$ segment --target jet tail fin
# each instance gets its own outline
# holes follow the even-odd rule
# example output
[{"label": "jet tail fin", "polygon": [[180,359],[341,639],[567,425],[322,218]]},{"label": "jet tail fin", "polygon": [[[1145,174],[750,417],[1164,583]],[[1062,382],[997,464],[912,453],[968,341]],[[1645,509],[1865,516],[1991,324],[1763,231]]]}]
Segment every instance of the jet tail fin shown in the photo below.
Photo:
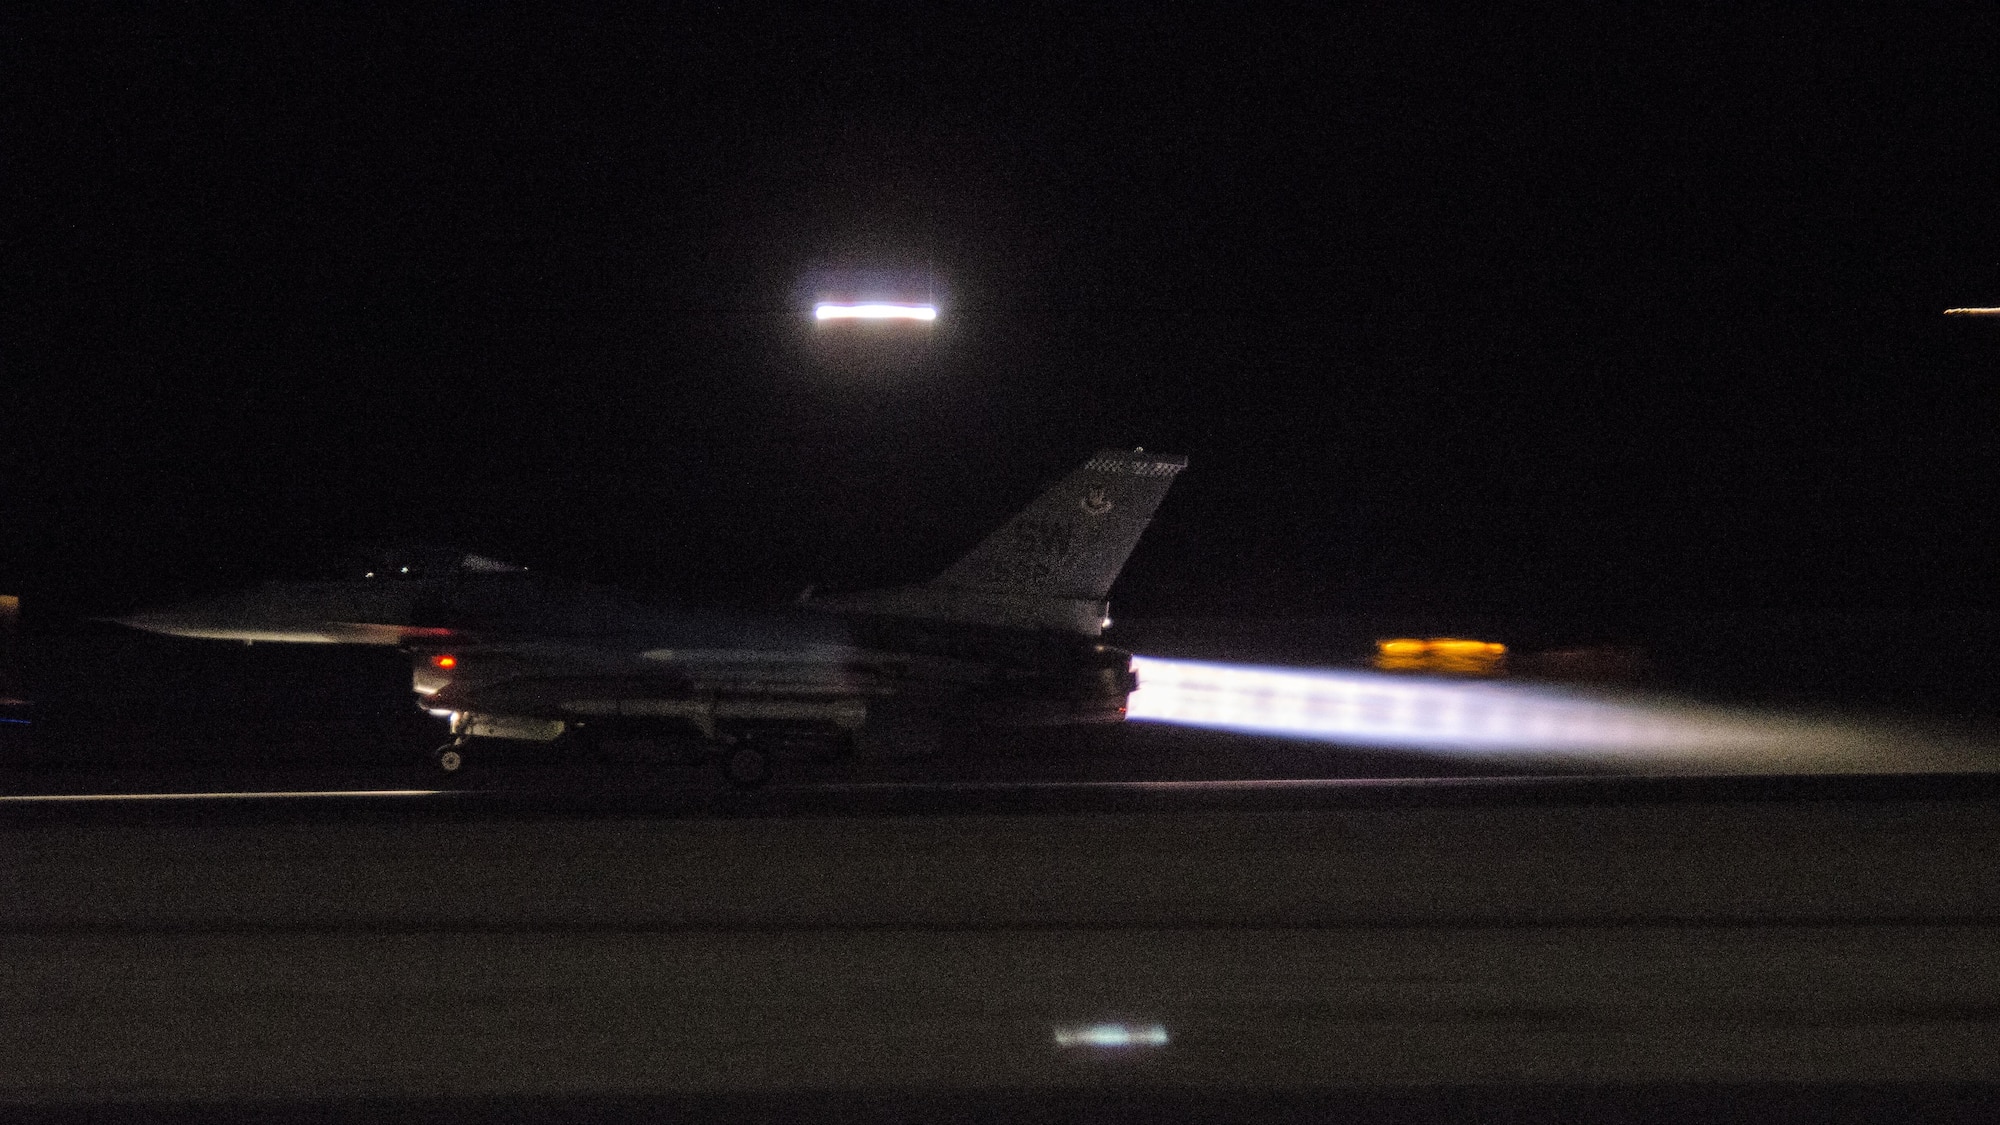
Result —
[{"label": "jet tail fin", "polygon": [[936,585],[1074,600],[1104,600],[1178,472],[1188,464],[1185,457],[1148,454],[1136,451],[1102,451],[1044,494],[933,581]]},{"label": "jet tail fin", "polygon": [[1021,630],[1047,630],[1097,636],[1107,623],[1107,594],[1186,458],[1148,454],[1137,450],[1099,452],[937,577],[924,584],[813,600],[812,604],[829,611],[946,621]]}]

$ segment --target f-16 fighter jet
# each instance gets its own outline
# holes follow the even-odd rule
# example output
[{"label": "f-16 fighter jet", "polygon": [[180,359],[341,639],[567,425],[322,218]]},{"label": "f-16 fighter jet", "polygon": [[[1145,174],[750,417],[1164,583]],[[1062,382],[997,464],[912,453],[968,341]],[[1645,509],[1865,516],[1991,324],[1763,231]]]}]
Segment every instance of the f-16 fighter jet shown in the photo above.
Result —
[{"label": "f-16 fighter jet", "polygon": [[605,739],[657,741],[712,753],[731,782],[749,788],[769,779],[776,749],[917,753],[933,747],[952,723],[1021,727],[1121,721],[1136,681],[1129,654],[1101,643],[1111,586],[1186,458],[1133,451],[1101,451],[934,579],[922,584],[841,595],[809,596],[781,610],[751,613],[670,610],[606,588],[558,584],[485,556],[430,551],[378,556],[341,581],[272,582],[243,593],[136,614],[120,622],[140,629],[184,637],[277,642],[394,645],[411,653],[419,705],[450,721],[452,740],[432,753],[437,769],[455,775],[488,739],[527,740],[570,754]]}]

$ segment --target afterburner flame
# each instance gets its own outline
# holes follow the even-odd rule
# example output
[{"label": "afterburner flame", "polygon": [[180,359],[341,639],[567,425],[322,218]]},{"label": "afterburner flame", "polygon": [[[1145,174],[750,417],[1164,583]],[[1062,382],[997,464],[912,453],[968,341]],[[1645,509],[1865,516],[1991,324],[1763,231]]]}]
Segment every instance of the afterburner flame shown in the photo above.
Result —
[{"label": "afterburner flame", "polygon": [[1440,754],[1563,759],[1634,768],[1731,772],[1833,772],[1995,768],[1991,755],[1900,728],[1700,705],[1664,697],[1602,696],[1576,690],[1491,681],[1468,682],[1357,670],[1320,670],[1194,662],[1134,656],[1141,687],[1129,697],[1128,719]]}]

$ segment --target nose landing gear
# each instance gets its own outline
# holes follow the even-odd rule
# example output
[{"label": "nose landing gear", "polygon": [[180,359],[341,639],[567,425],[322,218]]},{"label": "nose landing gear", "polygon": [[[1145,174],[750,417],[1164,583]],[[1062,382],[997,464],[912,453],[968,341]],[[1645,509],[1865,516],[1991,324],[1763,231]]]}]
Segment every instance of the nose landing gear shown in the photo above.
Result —
[{"label": "nose landing gear", "polygon": [[432,766],[441,779],[450,782],[460,781],[465,777],[466,757],[466,747],[464,739],[454,739],[431,752],[430,757]]}]

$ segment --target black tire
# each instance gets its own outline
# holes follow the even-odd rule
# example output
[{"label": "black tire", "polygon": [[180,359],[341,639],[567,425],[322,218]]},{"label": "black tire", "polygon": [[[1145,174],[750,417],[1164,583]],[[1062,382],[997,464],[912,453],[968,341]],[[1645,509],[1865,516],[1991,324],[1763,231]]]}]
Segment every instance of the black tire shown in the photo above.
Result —
[{"label": "black tire", "polygon": [[725,778],[737,789],[754,789],[766,784],[772,776],[771,756],[768,750],[751,740],[745,739],[726,749],[722,757],[722,765]]},{"label": "black tire", "polygon": [[438,788],[452,788],[465,786],[471,772],[469,768],[469,757],[465,743],[456,740],[445,744],[432,751],[429,756],[429,778]]}]

